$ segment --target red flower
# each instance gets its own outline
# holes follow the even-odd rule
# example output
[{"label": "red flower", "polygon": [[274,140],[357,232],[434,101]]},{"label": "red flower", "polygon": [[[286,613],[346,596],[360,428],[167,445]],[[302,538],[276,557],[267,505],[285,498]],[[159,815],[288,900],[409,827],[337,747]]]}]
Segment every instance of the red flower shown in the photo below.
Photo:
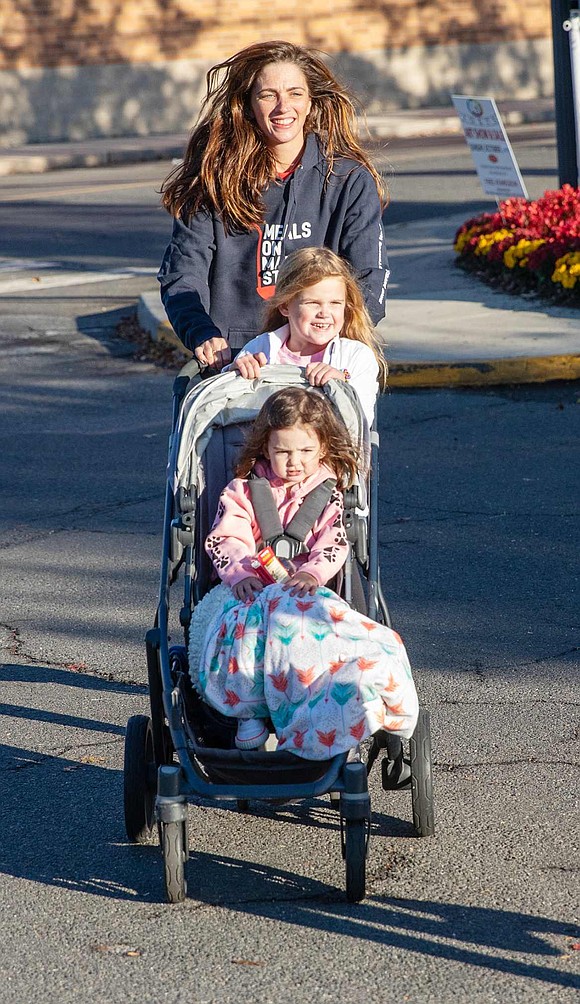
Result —
[{"label": "red flower", "polygon": [[226,695],[225,704],[232,707],[236,707],[240,703],[240,699],[237,694],[233,691],[226,689],[225,692]]},{"label": "red flower", "polygon": [[268,609],[271,614],[278,606],[281,600],[280,596],[275,598],[268,600]]},{"label": "red flower", "polygon": [[314,605],[313,601],[303,601],[297,600],[296,603],[297,608],[302,612],[306,612],[308,610]]},{"label": "red flower", "polygon": [[243,637],[245,633],[246,628],[244,623],[238,622],[235,627],[234,632],[234,639],[239,639]]},{"label": "red flower", "polygon": [[306,734],[307,730],[301,731],[296,729],[294,732],[294,744],[296,748],[301,749],[303,748],[304,738]]},{"label": "red flower", "polygon": [[330,663],[329,667],[329,671],[332,676],[337,672],[346,664],[346,660],[338,660]]},{"label": "red flower", "polygon": [[340,608],[329,608],[329,612],[332,620],[336,623],[342,621],[346,615],[346,610],[338,609]]},{"label": "red flower", "polygon": [[369,621],[361,621],[362,625],[369,633],[373,630],[377,628],[378,626],[375,622]]},{"label": "red flower", "polygon": [[227,673],[233,675],[239,671],[239,666],[237,661],[235,657],[231,657],[228,662]]}]

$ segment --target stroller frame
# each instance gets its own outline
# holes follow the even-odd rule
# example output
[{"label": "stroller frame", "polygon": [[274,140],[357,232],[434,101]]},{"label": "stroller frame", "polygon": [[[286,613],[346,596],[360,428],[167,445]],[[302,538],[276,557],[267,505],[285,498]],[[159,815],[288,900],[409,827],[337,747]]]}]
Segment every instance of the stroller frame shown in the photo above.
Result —
[{"label": "stroller frame", "polygon": [[[163,854],[166,896],[169,902],[181,902],[186,896],[185,862],[188,856],[187,831],[187,799],[236,800],[239,811],[247,811],[250,798],[278,802],[299,799],[312,799],[330,793],[332,807],[339,809],[342,853],[346,867],[346,890],[348,901],[357,902],[365,896],[365,862],[367,857],[371,815],[366,766],[360,759],[350,763],[346,752],[324,761],[308,761],[283,751],[242,751],[198,744],[189,716],[196,699],[190,682],[187,651],[189,622],[196,597],[193,520],[187,512],[178,512],[174,487],[169,476],[166,485],[159,596],[154,625],[145,636],[151,716],[133,715],[127,724],[124,773],[124,805],[127,836],[136,843],[150,842],[156,825]],[[428,713],[422,710],[411,744],[411,776],[401,781],[403,762],[400,740],[391,757],[388,777],[383,760],[383,788],[412,787],[415,828],[420,835],[434,833]],[[354,506],[345,505],[345,524],[351,544],[351,566],[358,560],[352,553],[362,549],[367,569],[367,616],[391,626],[388,609],[381,588],[378,561],[378,480],[379,436],[372,430],[370,441],[370,461],[374,476],[370,480],[368,547],[362,543]],[[192,359],[174,380],[169,462],[174,451],[182,404],[200,367]],[[170,591],[182,568],[184,575],[184,601],[179,614],[187,646],[169,646]],[[350,573],[346,578],[345,601],[352,602]],[[369,754],[369,771],[381,748],[379,743]],[[398,773],[392,766],[398,757]]]}]

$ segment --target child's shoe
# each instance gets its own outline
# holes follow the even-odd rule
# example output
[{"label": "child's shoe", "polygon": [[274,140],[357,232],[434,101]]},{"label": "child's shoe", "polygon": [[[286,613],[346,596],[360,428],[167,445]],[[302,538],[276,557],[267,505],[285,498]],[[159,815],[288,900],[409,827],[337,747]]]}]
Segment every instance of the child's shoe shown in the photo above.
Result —
[{"label": "child's shoe", "polygon": [[263,719],[256,718],[254,719],[242,719],[238,721],[237,733],[235,739],[235,744],[238,749],[243,750],[257,750],[264,746],[269,736],[269,731]]}]

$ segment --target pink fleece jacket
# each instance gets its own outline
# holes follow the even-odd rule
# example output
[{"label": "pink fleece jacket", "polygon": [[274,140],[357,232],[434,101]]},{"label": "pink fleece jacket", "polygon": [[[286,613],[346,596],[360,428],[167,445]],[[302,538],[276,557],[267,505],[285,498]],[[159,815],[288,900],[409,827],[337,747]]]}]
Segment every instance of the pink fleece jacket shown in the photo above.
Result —
[{"label": "pink fleece jacket", "polygon": [[[221,580],[231,587],[254,572],[249,561],[261,547],[261,537],[251,500],[247,479],[237,478],[228,484],[220,496],[216,517],[211,531],[206,540],[205,547]],[[327,506],[304,541],[310,553],[294,558],[295,566],[311,574],[321,586],[329,581],[345,563],[348,552],[348,545],[343,523],[343,500],[341,492],[335,489]],[[305,496],[316,486],[334,474],[325,464],[300,484],[288,485],[274,474],[268,464],[259,461],[255,468],[256,474],[269,480],[282,524],[284,528],[297,511]]]}]

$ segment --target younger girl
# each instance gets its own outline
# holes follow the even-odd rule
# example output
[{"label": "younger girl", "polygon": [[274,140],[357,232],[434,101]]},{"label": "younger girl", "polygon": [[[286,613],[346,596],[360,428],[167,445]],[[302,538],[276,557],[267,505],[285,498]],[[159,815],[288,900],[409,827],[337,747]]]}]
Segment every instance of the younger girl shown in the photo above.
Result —
[{"label": "younger girl", "polygon": [[246,379],[259,377],[260,367],[269,363],[288,363],[304,367],[309,384],[322,387],[329,379],[348,380],[357,392],[369,426],[372,424],[377,391],[386,387],[387,367],[359,286],[348,264],[331,250],[322,247],[298,249],[286,259],[279,272],[275,293],[271,298],[265,318],[265,332],[247,343],[232,364]]},{"label": "younger girl", "polygon": [[223,583],[230,587],[223,607],[207,628],[196,684],[208,703],[224,714],[238,719],[236,745],[241,749],[261,748],[268,736],[267,718],[274,724],[279,747],[309,759],[320,760],[350,749],[381,728],[407,738],[414,730],[418,709],[417,698],[405,649],[399,635],[354,611],[325,585],[339,571],[347,558],[348,546],[342,520],[343,504],[340,491],[335,487],[326,506],[305,539],[306,552],[297,557],[287,582],[263,586],[250,562],[261,546],[261,533],[251,499],[248,477],[251,471],[268,480],[283,528],[287,526],[311,490],[329,477],[349,485],[356,472],[357,459],[347,433],[321,391],[291,386],[271,395],[259,413],[237,467],[238,477],[224,489],[206,548]]}]

